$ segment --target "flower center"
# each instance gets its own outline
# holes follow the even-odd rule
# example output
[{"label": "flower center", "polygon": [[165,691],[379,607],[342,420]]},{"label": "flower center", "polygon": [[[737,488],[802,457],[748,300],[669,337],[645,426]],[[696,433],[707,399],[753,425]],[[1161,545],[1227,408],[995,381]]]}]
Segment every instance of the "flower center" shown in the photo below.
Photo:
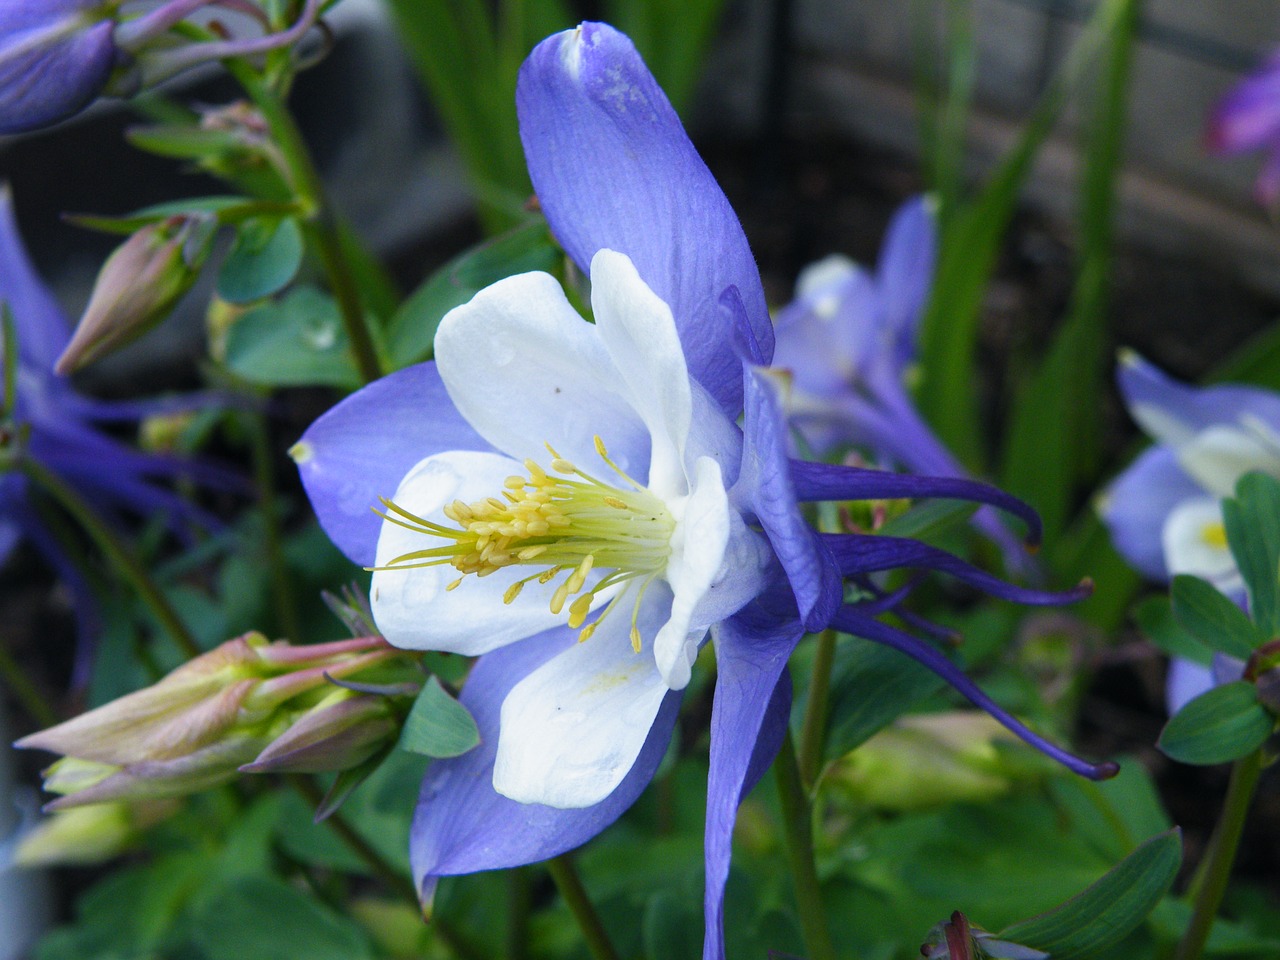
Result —
[{"label": "flower center", "polygon": [[[640,638],[636,624],[640,601],[647,586],[667,569],[675,521],[663,500],[632,479],[611,460],[600,436],[594,437],[596,451],[604,462],[626,482],[626,489],[610,485],[586,473],[547,447],[552,456],[549,472],[530,458],[523,462],[529,476],[508,476],[499,495],[468,503],[456,499],[442,510],[456,528],[416,516],[385,497],[383,519],[444,542],[399,556],[377,569],[402,569],[449,564],[462,574],[445,589],[457,589],[469,576],[484,577],[508,566],[523,565],[539,569],[512,584],[503,595],[504,603],[511,603],[532,580],[546,586],[563,574],[548,603],[553,614],[559,615],[572,595],[579,594],[569,605],[568,626],[582,627],[598,593],[632,580],[641,580],[632,613],[631,642],[639,653]],[[580,631],[579,641],[586,641],[626,592],[620,589],[599,617]],[[596,568],[609,572],[583,593],[588,575]]]}]

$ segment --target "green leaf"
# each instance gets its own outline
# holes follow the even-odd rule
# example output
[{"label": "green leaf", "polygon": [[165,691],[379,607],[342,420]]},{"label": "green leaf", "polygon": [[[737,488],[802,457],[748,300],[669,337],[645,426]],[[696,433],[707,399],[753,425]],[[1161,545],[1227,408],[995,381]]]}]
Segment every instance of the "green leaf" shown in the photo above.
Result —
[{"label": "green leaf", "polygon": [[1156,745],[1166,754],[1179,762],[1198,765],[1208,765],[1233,761],[1260,747],[1271,733],[1275,722],[1271,714],[1258,702],[1255,687],[1246,681],[1237,681],[1213,688],[1189,702],[1166,724]]},{"label": "green leaf", "polygon": [[146,225],[172,216],[199,213],[213,213],[222,218],[238,208],[254,209],[260,206],[259,202],[250,200],[238,195],[217,195],[166,202],[146,207],[124,216],[114,217],[85,214],[67,214],[64,219],[78,226],[102,232],[124,235],[132,234]]},{"label": "green leaf", "polygon": [[254,383],[267,386],[292,386],[323,385],[354,389],[361,384],[361,378],[353,364],[337,307],[329,297],[312,288],[297,288],[280,300],[254,308],[237,321],[228,332],[226,347],[226,364],[233,372]]},{"label": "green leaf", "polygon": [[1120,941],[1143,921],[1170,889],[1181,862],[1181,833],[1176,828],[1148,840],[1100,879],[1078,895],[1044,914],[1009,926],[998,934],[999,939],[1026,945],[1050,953],[1054,960],[1069,960],[1096,952]]},{"label": "green leaf", "polygon": [[1031,169],[1039,149],[1053,128],[1068,97],[1134,0],[1105,0],[1097,5],[1088,24],[1027,122],[1022,133],[980,195],[958,209],[943,231],[935,280],[921,325],[921,381],[917,396],[922,411],[943,441],[969,466],[975,466],[979,447],[974,361],[983,296],[995,268],[1003,236],[1015,210],[1018,193]]},{"label": "green leaf", "polygon": [[1256,648],[1266,639],[1238,606],[1206,581],[1192,575],[1180,574],[1173,578],[1171,590],[1172,612],[1178,623],[1194,638],[1211,649],[1242,659],[1247,660]]},{"label": "green leaf", "polygon": [[232,303],[247,303],[276,293],[292,281],[301,265],[304,249],[303,237],[298,222],[292,218],[271,219],[255,218],[244,221],[238,228],[235,242],[218,276],[217,289],[219,296]]},{"label": "green leaf", "polygon": [[944,684],[936,675],[901,653],[855,637],[840,636],[830,688],[830,710],[825,754],[829,758],[838,758],[859,746],[921,700],[937,691]]},{"label": "green leaf", "polygon": [[431,357],[435,333],[443,316],[453,308],[467,302],[480,290],[505,277],[534,270],[553,271],[559,263],[562,255],[549,234],[545,222],[539,219],[465,252],[434,273],[404,303],[393,317],[388,335],[392,360],[397,369]]},{"label": "green leaf", "polygon": [[965,522],[977,511],[978,504],[953,500],[939,499],[925,501],[890,519],[878,530],[879,534],[929,541]]},{"label": "green leaf", "polygon": [[1185,630],[1175,618],[1170,598],[1164,596],[1154,596],[1143,599],[1133,610],[1133,618],[1144,635],[1154,644],[1170,656],[1179,657],[1207,666],[1212,662],[1213,651]]},{"label": "green leaf", "polygon": [[370,945],[357,925],[326,907],[316,898],[276,879],[264,877],[245,877],[219,890],[205,902],[195,924],[196,939],[208,960],[278,960],[282,957],[305,957],[309,960],[372,960]]},{"label": "green leaf", "polygon": [[1247,586],[1250,610],[1258,627],[1269,636],[1280,632],[1280,508],[1280,482],[1264,473],[1248,473],[1237,482],[1235,497],[1223,501],[1223,516],[1229,546]]},{"label": "green leaf", "polygon": [[404,724],[399,743],[402,749],[434,758],[457,757],[477,746],[480,741],[479,731],[470,713],[444,690],[437,678],[432,676],[424,686]]}]

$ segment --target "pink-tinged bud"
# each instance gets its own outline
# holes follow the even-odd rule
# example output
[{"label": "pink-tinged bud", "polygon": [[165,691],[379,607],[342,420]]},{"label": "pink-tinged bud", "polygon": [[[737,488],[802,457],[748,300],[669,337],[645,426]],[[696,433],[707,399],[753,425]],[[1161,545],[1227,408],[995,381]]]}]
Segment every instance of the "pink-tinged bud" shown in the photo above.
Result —
[{"label": "pink-tinged bud", "polygon": [[182,804],[172,799],[134,803],[100,804],[56,812],[45,817],[20,839],[12,860],[17,866],[30,867],[76,865],[81,866],[102,863],[132,848],[140,838],[144,830],[177,812]]},{"label": "pink-tinged bud", "polygon": [[90,301],[68,345],[56,363],[55,371],[64,375],[78,370],[93,360],[137,338],[164,319],[193,284],[210,251],[217,224],[215,218],[205,215],[180,215],[143,226],[111,254],[100,270]]},{"label": "pink-tinged bud", "polygon": [[[15,745],[65,754],[46,771],[45,789],[65,796],[51,804],[50,809],[121,800],[179,796],[227,781],[302,718],[308,718],[294,735],[275,750],[277,754],[320,751],[350,758],[363,749],[367,757],[396,727],[389,706],[363,702],[383,698],[355,696],[351,691],[335,689],[329,678],[350,677],[404,655],[376,636],[302,647],[268,640],[260,634],[251,633],[229,641],[183,665],[157,683],[59,725],[23,738]],[[356,707],[341,705],[346,700],[360,700]]]},{"label": "pink-tinged bud", "polygon": [[344,770],[359,765],[392,740],[399,732],[400,720],[390,698],[338,689],[302,715],[282,734],[274,740],[250,763],[240,768],[245,773],[268,773],[283,772],[312,773]]}]

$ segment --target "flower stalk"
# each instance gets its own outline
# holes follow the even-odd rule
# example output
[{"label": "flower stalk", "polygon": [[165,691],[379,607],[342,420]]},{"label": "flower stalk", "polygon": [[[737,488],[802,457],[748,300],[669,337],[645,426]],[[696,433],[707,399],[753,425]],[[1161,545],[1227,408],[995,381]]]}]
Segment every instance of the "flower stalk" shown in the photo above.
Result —
[{"label": "flower stalk", "polygon": [[22,471],[63,507],[89,535],[111,564],[135,591],[184,656],[195,657],[202,653],[199,645],[162,591],[128,547],[97,515],[74,489],[36,460],[26,456],[22,461]]},{"label": "flower stalk", "polygon": [[783,816],[783,825],[787,843],[788,859],[792,874],[799,918],[807,957],[811,960],[836,960],[816,870],[812,832],[811,805],[802,782],[798,760],[792,735],[788,730],[774,764],[775,775]]},{"label": "flower stalk", "polygon": [[1194,905],[1192,918],[1175,954],[1175,960],[1197,960],[1202,954],[1223,898],[1235,861],[1245,822],[1264,762],[1263,753],[1260,749],[1236,761],[1232,768],[1228,789],[1219,820],[1213,835],[1203,871],[1198,873],[1192,889]]},{"label": "flower stalk", "polygon": [[589,898],[576,869],[567,855],[562,855],[547,861],[547,868],[559,892],[578,924],[590,952],[594,960],[619,960],[620,956],[610,940],[601,920]]},{"label": "flower stalk", "polygon": [[826,630],[818,635],[809,688],[809,695],[804,715],[797,761],[800,779],[806,791],[811,793],[818,777],[824,743],[829,702],[830,679],[834,661],[836,645],[836,631]]},{"label": "flower stalk", "polygon": [[309,213],[303,221],[314,242],[341,315],[353,358],[363,382],[372,382],[384,374],[370,326],[370,320],[361,303],[353,269],[344,251],[336,219],[327,198],[325,188],[295,121],[278,93],[246,61],[228,61],[228,69],[257,106],[271,131],[288,179],[301,208]]}]

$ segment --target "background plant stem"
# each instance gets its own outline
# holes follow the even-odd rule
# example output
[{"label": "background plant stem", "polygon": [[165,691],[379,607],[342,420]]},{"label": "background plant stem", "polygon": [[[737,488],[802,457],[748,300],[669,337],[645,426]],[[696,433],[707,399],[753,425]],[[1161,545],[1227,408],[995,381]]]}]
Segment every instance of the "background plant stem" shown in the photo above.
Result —
[{"label": "background plant stem", "polygon": [[35,460],[28,458],[22,461],[22,469],[31,479],[65,509],[93,540],[112,566],[129,584],[186,657],[197,657],[202,650],[164,594],[129,548],[97,515],[75,490]]},{"label": "background plant stem", "polygon": [[827,630],[818,635],[809,688],[809,693],[802,725],[798,762],[799,775],[806,791],[811,791],[819,773],[825,737],[831,672],[834,660],[836,644],[836,631]]},{"label": "background plant stem", "polygon": [[566,854],[547,861],[547,868],[560,894],[576,920],[594,960],[620,960],[620,956],[612,944],[594,907],[590,901],[575,868]]},{"label": "background plant stem", "polygon": [[812,837],[811,810],[809,798],[802,784],[792,736],[789,729],[774,764],[774,769],[782,810],[788,852],[802,934],[806,949],[807,960],[835,960],[836,955],[831,939],[815,865]]},{"label": "background plant stem", "polygon": [[1233,764],[1226,798],[1209,847],[1204,870],[1193,886],[1194,910],[1192,918],[1175,954],[1175,960],[1196,960],[1201,956],[1220,906],[1235,860],[1244,825],[1263,764],[1263,751],[1258,750]]}]

